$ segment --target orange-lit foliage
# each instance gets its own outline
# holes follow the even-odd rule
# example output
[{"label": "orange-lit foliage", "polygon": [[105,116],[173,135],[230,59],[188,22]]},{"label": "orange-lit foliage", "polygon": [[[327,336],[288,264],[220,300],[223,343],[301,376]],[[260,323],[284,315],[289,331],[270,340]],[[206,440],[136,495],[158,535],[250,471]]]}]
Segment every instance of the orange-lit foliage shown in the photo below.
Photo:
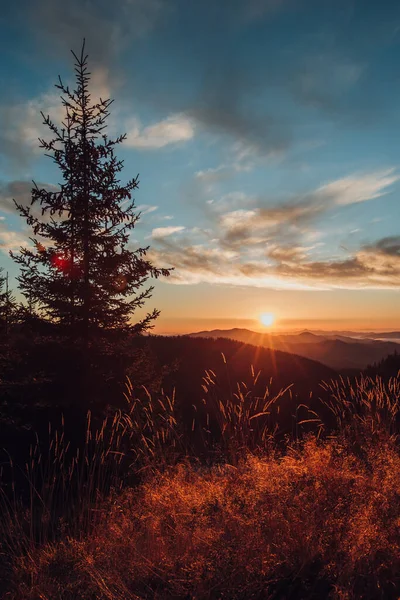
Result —
[{"label": "orange-lit foliage", "polygon": [[[351,387],[347,381],[331,385],[329,405],[337,421],[337,435],[323,439],[318,422],[315,432],[277,447],[269,439],[263,451],[239,453],[236,461],[207,467],[192,456],[161,468],[160,458],[179,437],[179,424],[174,422],[174,400],[148,398],[147,404],[133,407],[127,415],[117,414],[109,433],[104,429],[90,437],[100,449],[95,457],[85,456],[93,473],[107,463],[107,456],[116,456],[123,436],[134,429],[143,435],[134,453],[137,474],[147,473],[139,486],[120,489],[96,504],[84,503],[86,482],[82,479],[81,503],[75,508],[78,517],[85,510],[91,518],[80,521],[80,527],[70,536],[65,530],[59,541],[27,545],[24,552],[15,553],[11,598],[33,600],[39,598],[120,600],[138,598],[347,598],[398,598],[400,593],[400,457],[395,423],[398,416],[399,377],[387,383],[363,379]],[[249,427],[244,416],[240,421],[227,406],[221,408],[235,436],[235,428]],[[94,489],[91,498],[98,498],[101,489]]]},{"label": "orange-lit foliage", "polygon": [[17,574],[22,598],[221,598],[252,598],[275,593],[279,597],[307,598],[312,597],[355,598],[391,597],[392,592],[399,589],[400,553],[400,510],[398,492],[400,488],[400,456],[393,444],[384,440],[366,447],[363,459],[352,454],[339,442],[319,443],[310,438],[300,449],[288,451],[284,457],[273,456],[263,459],[250,457],[235,468],[228,465],[206,471],[184,464],[151,479],[136,490],[129,489],[103,506],[104,518],[92,535],[82,540],[73,539],[46,546],[21,562]]}]

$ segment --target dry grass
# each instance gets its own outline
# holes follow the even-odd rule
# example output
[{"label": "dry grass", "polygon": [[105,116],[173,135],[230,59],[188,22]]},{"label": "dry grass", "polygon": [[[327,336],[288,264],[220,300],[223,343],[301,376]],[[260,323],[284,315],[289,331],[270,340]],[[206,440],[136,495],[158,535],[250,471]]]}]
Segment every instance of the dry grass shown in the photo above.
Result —
[{"label": "dry grass", "polygon": [[[38,536],[33,525],[35,499],[24,516],[9,501],[6,528],[9,552],[13,557],[8,598],[13,599],[69,599],[194,598],[398,598],[400,594],[400,456],[397,439],[400,377],[386,383],[363,378],[355,385],[345,381],[323,385],[329,396],[325,401],[335,419],[336,435],[322,436],[323,425],[317,415],[308,418],[315,426],[314,433],[289,441],[285,447],[273,445],[274,426],[270,419],[272,407],[284,396],[253,398],[250,390],[237,387],[229,400],[213,397],[214,421],[218,424],[217,439],[219,463],[225,451],[225,464],[207,466],[190,453],[190,432],[185,434],[176,415],[175,398],[148,398],[139,403],[129,383],[127,389],[128,411],[118,414],[95,434],[89,430],[84,459],[58,465],[59,472],[70,472],[70,484],[64,483],[68,499],[81,492],[78,503],[67,500],[71,519],[51,519],[56,488],[42,510],[62,535]],[[135,473],[147,474],[136,487],[123,486],[119,466],[127,459]],[[210,450],[210,431],[201,420],[196,426],[203,431],[204,450]],[[210,374],[206,375],[205,394],[215,387]]]},{"label": "dry grass", "polygon": [[350,453],[338,442],[318,442],[311,438],[296,450],[289,450],[285,456],[264,459],[249,457],[236,468],[228,466],[206,470],[183,464],[154,477],[136,489],[128,489],[111,499],[103,506],[104,516],[90,536],[82,540],[71,539],[45,546],[17,563],[15,575],[19,590],[15,598],[100,598],[104,599],[153,598],[212,598],[309,597],[360,598],[397,597],[400,583],[400,457],[392,442],[382,440],[365,449],[366,456],[361,459]]}]

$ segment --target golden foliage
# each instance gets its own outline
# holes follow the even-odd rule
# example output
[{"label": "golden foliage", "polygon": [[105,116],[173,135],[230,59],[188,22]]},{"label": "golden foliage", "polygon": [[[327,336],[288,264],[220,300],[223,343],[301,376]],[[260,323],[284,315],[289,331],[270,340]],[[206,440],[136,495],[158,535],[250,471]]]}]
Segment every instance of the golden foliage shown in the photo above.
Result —
[{"label": "golden foliage", "polygon": [[[252,427],[288,390],[275,398],[253,399],[250,391],[239,384],[230,399],[214,397],[215,417],[222,433],[217,463],[201,462],[184,440],[175,408],[175,397],[153,398],[146,390],[140,403],[129,381],[127,388],[128,411],[118,413],[95,433],[88,422],[87,444],[82,456],[89,470],[75,481],[81,496],[72,522],[76,525],[61,536],[33,541],[9,506],[9,544],[18,538],[14,553],[12,598],[127,600],[133,598],[338,598],[397,598],[400,594],[400,456],[396,434],[400,382],[398,377],[387,382],[362,379],[352,385],[345,381],[324,385],[325,401],[335,418],[336,435],[323,436],[323,422],[315,415],[314,432],[288,440],[285,445],[274,443],[274,432],[267,419],[259,432]],[[65,459],[64,439],[58,434],[54,437],[58,469],[69,474],[69,486],[74,479],[72,471],[82,469],[79,458],[61,468]],[[116,467],[127,457],[142,482],[134,487],[123,486]],[[110,466],[114,474],[113,489],[104,492]],[[205,390],[215,389],[212,372],[205,375]],[[257,444],[250,443],[252,432],[257,438]],[[52,512],[50,504],[41,514]],[[32,510],[27,522],[38,514]]]}]

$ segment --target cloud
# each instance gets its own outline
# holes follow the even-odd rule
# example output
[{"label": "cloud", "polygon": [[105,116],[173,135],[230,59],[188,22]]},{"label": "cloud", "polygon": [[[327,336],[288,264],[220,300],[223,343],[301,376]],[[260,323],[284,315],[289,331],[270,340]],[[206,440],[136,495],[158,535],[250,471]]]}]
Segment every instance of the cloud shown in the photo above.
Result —
[{"label": "cloud", "polygon": [[212,80],[205,84],[206,88],[200,95],[196,106],[186,109],[186,113],[198,124],[199,129],[231,138],[238,144],[238,148],[246,148],[246,152],[256,156],[274,156],[284,154],[291,144],[291,134],[286,123],[275,116],[265,113],[264,110],[250,111],[245,108],[244,95],[244,88],[249,96],[253,85],[238,74],[232,79],[228,72],[219,73],[217,81]]},{"label": "cloud", "polygon": [[310,249],[308,248],[293,246],[280,246],[277,244],[275,245],[270,245],[267,250],[266,255],[273,260],[280,264],[287,264],[292,265],[304,260],[307,258],[307,251]]},{"label": "cloud", "polygon": [[252,210],[245,210],[239,209],[222,215],[219,220],[222,233],[221,239],[225,245],[234,246],[240,246],[244,244],[253,244],[264,243],[276,236],[289,237],[295,233],[299,233],[299,228],[310,223],[319,215],[329,209],[322,204],[314,202],[311,198],[306,198],[295,203],[256,208]]},{"label": "cloud", "polygon": [[[0,134],[0,156],[6,166],[19,167],[26,167],[32,159],[44,154],[39,144],[39,138],[52,139],[53,135],[47,126],[43,124],[42,111],[45,116],[49,115],[52,121],[59,126],[65,117],[65,110],[61,102],[60,93],[53,88],[52,89],[32,98],[22,102],[0,106],[0,120],[2,127]],[[99,66],[91,69],[91,80],[90,87],[92,102],[96,102],[99,98],[106,99],[110,97],[110,85],[108,71],[103,67]]]},{"label": "cloud", "polygon": [[294,198],[289,201],[283,201],[267,206],[264,198],[253,198],[247,199],[254,205],[225,212],[221,214],[219,202],[210,204],[217,219],[222,243],[232,247],[251,244],[264,243],[274,238],[295,240],[299,235],[304,235],[315,222],[319,218],[336,207],[345,206],[378,198],[388,193],[391,187],[400,177],[393,169],[387,169],[365,174],[354,175],[339,179],[323,185],[311,192]]},{"label": "cloud", "polygon": [[345,205],[352,204],[378,198],[385,194],[390,190],[386,189],[399,180],[399,175],[395,173],[395,169],[391,168],[371,173],[367,175],[351,176],[343,178],[320,187],[315,194],[322,198],[331,199],[338,205]]},{"label": "cloud", "polygon": [[111,3],[107,0],[100,0],[83,2],[79,0],[37,0],[32,6],[30,16],[36,33],[40,38],[41,44],[51,48],[53,54],[58,51],[64,56],[72,49],[79,52],[83,38],[86,38],[86,47],[94,64],[111,65],[115,56],[124,50],[131,41],[148,35],[158,23],[167,7],[167,3],[161,0],[115,0]]},{"label": "cloud", "polygon": [[[59,93],[51,90],[29,100],[12,105],[0,105],[0,120],[2,127],[0,134],[0,158],[3,163],[4,170],[10,167],[17,169],[25,168],[33,159],[43,155],[43,151],[40,147],[39,138],[49,140],[54,136],[47,126],[43,124],[42,112],[50,117],[55,124],[59,127],[65,117],[65,110],[62,105]],[[139,119],[135,118],[124,121],[118,111],[111,114],[108,123],[109,131],[117,130],[117,121],[121,121],[122,128],[127,130],[127,138],[124,146],[140,149],[158,149],[170,144],[176,144],[188,141],[194,137],[195,131],[195,125],[193,121],[182,114],[171,115],[165,119],[146,127],[141,127]],[[93,104],[100,98],[107,99],[111,97],[111,87],[108,70],[103,67],[99,66],[91,70],[90,92]]]},{"label": "cloud", "polygon": [[[175,268],[171,281],[177,283],[197,283],[202,282],[263,287],[272,287],[278,289],[328,289],[332,287],[356,288],[361,287],[382,288],[400,285],[400,237],[384,238],[371,245],[365,245],[343,259],[317,260],[319,246],[324,245],[320,240],[322,231],[315,231],[315,222],[331,210],[345,210],[348,205],[378,198],[388,192],[391,185],[400,178],[391,168],[366,174],[353,175],[330,182],[292,200],[267,206],[266,199],[250,198],[240,193],[231,194],[208,205],[211,228],[206,230],[197,229],[198,244],[189,239],[155,239],[152,257],[160,266],[167,263]],[[234,210],[225,210],[229,203],[236,203]]]},{"label": "cloud", "polygon": [[197,171],[195,174],[195,179],[199,182],[206,186],[223,181],[230,178],[232,169],[226,165],[222,164],[217,167],[204,170]]},{"label": "cloud", "polygon": [[379,253],[382,255],[398,257],[400,256],[400,236],[389,236],[381,239],[373,245],[366,246],[365,249],[370,252],[375,253]]},{"label": "cloud", "polygon": [[379,239],[375,244],[363,246],[352,256],[340,261],[310,261],[298,260],[290,262],[277,261],[276,272],[283,277],[295,277],[299,280],[315,281],[336,287],[351,287],[388,288],[400,286],[400,236]]},{"label": "cloud", "polygon": [[29,243],[27,234],[23,232],[13,231],[9,229],[4,221],[0,221],[0,250],[8,254],[10,250],[16,251],[19,250],[21,246],[26,247]]},{"label": "cloud", "polygon": [[[31,205],[31,194],[33,182],[16,180],[4,183],[0,182],[0,210],[9,213],[16,214],[16,208],[13,200],[25,207]],[[43,188],[50,192],[59,192],[59,187],[52,184],[38,182],[37,184],[39,188]],[[42,212],[40,207],[37,203],[33,209],[33,213],[37,216],[41,216]]]},{"label": "cloud", "polygon": [[178,233],[184,230],[186,228],[182,226],[168,226],[166,227],[162,227],[156,228],[152,230],[151,237],[155,238],[162,238],[173,235],[174,233]]},{"label": "cloud", "polygon": [[[111,81],[120,77],[117,63],[133,65],[124,76],[126,94],[130,101],[133,95],[162,114],[184,114],[211,136],[224,136],[250,149],[254,155],[283,156],[292,145],[297,124],[304,124],[293,110],[293,103],[319,107],[342,106],[346,110],[344,96],[357,110],[360,99],[349,93],[363,77],[366,65],[358,63],[355,49],[338,49],[324,28],[318,36],[306,12],[310,8],[327,28],[333,9],[321,10],[307,2],[289,0],[233,0],[228,3],[209,0],[191,3],[174,0],[116,0],[111,3],[106,0],[68,0],[36,0],[29,13],[30,27],[35,32],[46,55],[60,52],[64,60],[68,55],[69,48],[79,49],[83,37],[87,36],[87,47],[92,65],[106,70]],[[286,27],[290,38],[283,42],[271,20],[288,13],[290,25],[295,11],[300,12],[305,27],[294,32]],[[139,125],[133,128],[132,137],[141,148],[162,147],[158,141],[155,147]],[[149,77],[149,66],[153,63],[162,77]],[[151,44],[139,45],[152,33]],[[366,102],[374,94],[363,94]],[[225,24],[222,36],[219,23]]]},{"label": "cloud", "polygon": [[154,124],[142,128],[139,121],[134,118],[131,122],[127,124],[128,128],[126,143],[126,147],[133,147],[139,149],[159,149],[171,144],[175,144],[188,141],[194,137],[195,129],[193,121],[181,113],[176,115],[172,115],[165,119]]},{"label": "cloud", "polygon": [[259,157],[258,153],[258,149],[237,141],[232,148],[231,155],[226,163],[221,164],[216,167],[197,171],[194,176],[194,183],[203,186],[205,192],[210,192],[214,185],[232,179],[237,173],[250,172],[256,167],[267,163],[267,159],[269,160],[278,158],[278,153],[270,153],[266,156]]},{"label": "cloud", "polygon": [[[309,107],[325,110],[329,118],[337,120],[337,113],[348,110],[350,103],[354,107],[353,88],[362,80],[365,66],[352,56],[352,52],[339,49],[322,34],[317,35],[311,24],[313,20],[304,16],[310,2],[296,2],[291,0],[233,0],[229,3],[206,0],[196,3],[164,2],[171,9],[162,13],[168,21],[157,29],[151,54],[152,60],[164,70],[168,70],[168,86],[164,77],[150,78],[147,73],[136,73],[132,87],[136,97],[164,111],[184,113],[195,121],[199,130],[205,132],[211,137],[229,143],[234,142],[250,150],[253,157],[283,157],[291,148],[301,128],[302,132],[310,119]],[[278,36],[272,21],[287,13],[290,24],[295,11],[300,12],[305,26],[294,33],[289,24],[290,34]],[[222,36],[219,22],[224,24]],[[285,31],[284,22],[278,24]],[[329,9],[324,20],[329,20]]]},{"label": "cloud", "polygon": [[264,260],[248,260],[239,253],[215,248],[208,248],[203,245],[193,245],[185,247],[173,241],[163,241],[161,248],[152,248],[150,257],[159,266],[171,265],[175,268],[168,282],[182,284],[209,283],[278,289],[330,289],[334,288],[351,289],[367,288],[376,289],[397,288],[400,284],[400,237],[380,240],[373,246],[363,247],[354,254],[343,260],[333,261],[313,261],[308,259],[306,248],[280,248],[275,245]]},{"label": "cloud", "polygon": [[183,247],[176,243],[169,243],[163,243],[161,248],[152,248],[148,255],[154,263],[161,266],[167,264],[175,268],[167,282],[178,284],[188,284],[209,283],[221,285],[233,285],[257,287],[276,287],[288,289],[302,287],[301,284],[285,281],[274,276],[273,272],[267,269],[263,262],[263,270],[261,274],[261,263],[255,276],[249,269],[251,264],[240,262],[238,254],[231,251],[218,248],[208,248],[203,245],[191,245]]},{"label": "cloud", "polygon": [[[44,154],[39,144],[39,138],[52,139],[52,134],[48,127],[43,124],[42,112],[50,117],[56,125],[60,125],[65,117],[65,112],[58,92],[49,91],[27,101],[11,106],[0,106],[0,120],[2,124],[2,129],[0,133],[0,156],[6,166],[11,165],[15,167],[26,167],[33,158]],[[127,129],[127,138],[125,142],[125,146],[144,150],[161,148],[171,144],[183,143],[192,139],[195,133],[195,122],[182,114],[174,114],[152,125],[142,127],[138,118],[129,119],[122,125],[123,129]],[[91,70],[90,90],[92,102],[96,102],[99,98],[106,99],[111,96],[109,74],[106,68],[99,66]],[[122,120],[117,111],[110,115],[108,126],[111,131],[116,130],[116,120]]]},{"label": "cloud", "polygon": [[143,204],[136,206],[136,211],[141,213],[142,215],[147,214],[154,212],[159,208],[158,206]]},{"label": "cloud", "polygon": [[[346,57],[329,56],[329,69],[326,59],[308,58],[305,65],[300,64],[291,46],[272,60],[264,60],[264,56],[275,56],[275,36],[264,35],[265,43],[255,52],[253,40],[246,30],[259,24],[263,18],[280,14],[281,9],[298,10],[294,0],[233,0],[228,5],[208,0],[194,5],[176,0],[116,0],[111,4],[106,0],[90,1],[39,0],[32,4],[30,19],[44,52],[59,53],[65,60],[71,47],[79,51],[82,39],[86,35],[91,68],[104,87],[114,89],[116,80],[125,82],[121,92],[131,104],[132,97],[156,109],[159,114],[171,116],[153,125],[143,126],[137,118],[130,121],[127,141],[134,148],[155,149],[192,139],[195,128],[236,146],[238,168],[251,170],[259,157],[282,158],[292,146],[294,139],[294,115],[285,110],[286,100],[306,103],[305,96],[326,90],[330,78],[334,79],[328,90],[340,89],[339,95],[357,82],[362,68]],[[22,136],[12,131],[0,144],[7,148],[5,152],[17,155]],[[164,77],[149,77],[148,58],[162,71],[168,73],[168,86]],[[135,67],[122,75],[118,67],[130,56]],[[150,56],[146,41],[142,49],[143,39],[153,33]],[[27,127],[35,144],[37,135],[34,127]],[[225,25],[223,37],[217,25],[220,21]],[[288,82],[296,81],[293,90],[288,88]],[[13,117],[4,119],[5,123],[17,121]],[[23,154],[25,161],[30,154],[30,149]],[[273,102],[278,99],[279,109]],[[15,138],[17,147],[13,148]]]},{"label": "cloud", "polygon": [[7,166],[12,165],[13,167],[19,165],[26,166],[33,156],[41,153],[38,138],[49,136],[49,129],[43,125],[43,121],[40,111],[51,115],[51,117],[57,121],[62,119],[63,113],[61,103],[58,95],[54,93],[48,92],[27,101],[13,105],[6,105],[0,106],[0,120],[2,124],[2,130],[0,134],[0,156]]}]

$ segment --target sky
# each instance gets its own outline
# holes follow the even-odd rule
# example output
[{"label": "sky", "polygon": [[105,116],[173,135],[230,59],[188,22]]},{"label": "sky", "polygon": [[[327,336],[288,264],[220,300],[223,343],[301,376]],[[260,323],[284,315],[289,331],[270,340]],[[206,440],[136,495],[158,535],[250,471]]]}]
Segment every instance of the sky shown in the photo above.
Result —
[{"label": "sky", "polygon": [[126,164],[122,175],[126,181],[139,174],[140,185],[134,197],[142,217],[132,234],[131,247],[150,246],[149,256],[156,266],[174,267],[169,279],[155,281],[154,295],[145,308],[162,310],[154,332],[179,333],[222,327],[259,327],[259,314],[274,313],[276,329],[400,329],[399,291],[400,267],[400,2],[385,0],[161,0],[35,0],[19,0],[2,8],[0,27],[0,265],[7,270],[14,285],[17,270],[7,253],[29,243],[30,230],[14,210],[12,199],[29,204],[32,181],[51,187],[60,183],[59,173],[38,147],[38,136],[49,136],[42,124],[40,110],[58,122],[63,116],[56,87],[58,75],[72,84],[73,64],[70,49],[79,51],[84,36],[91,66],[93,97],[114,98],[109,125],[109,134],[128,133],[118,155]]}]

